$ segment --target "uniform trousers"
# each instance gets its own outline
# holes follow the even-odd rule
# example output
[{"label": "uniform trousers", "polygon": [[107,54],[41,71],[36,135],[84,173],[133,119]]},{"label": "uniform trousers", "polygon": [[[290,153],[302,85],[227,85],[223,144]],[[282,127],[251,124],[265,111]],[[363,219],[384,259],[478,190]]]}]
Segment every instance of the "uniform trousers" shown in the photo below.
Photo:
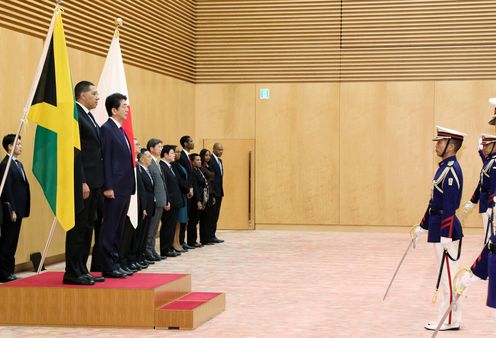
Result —
[{"label": "uniform trousers", "polygon": [[[455,295],[455,292],[453,288],[453,281],[458,269],[458,261],[452,261],[448,256],[443,253],[446,249],[451,257],[456,258],[458,253],[459,240],[448,243],[434,243],[434,247],[436,259],[438,266],[437,272],[439,273],[441,262],[444,261],[444,265],[440,282],[439,290],[441,294],[441,300],[438,299],[439,305],[438,321],[440,320],[449,307]],[[456,323],[461,324],[461,303],[459,300],[450,313],[445,321],[445,324],[452,324]]]}]

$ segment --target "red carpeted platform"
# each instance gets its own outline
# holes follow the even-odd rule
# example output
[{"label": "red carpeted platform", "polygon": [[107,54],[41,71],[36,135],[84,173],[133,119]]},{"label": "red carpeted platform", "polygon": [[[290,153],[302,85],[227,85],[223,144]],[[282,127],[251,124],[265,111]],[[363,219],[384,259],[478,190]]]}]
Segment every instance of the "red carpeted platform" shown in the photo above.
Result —
[{"label": "red carpeted platform", "polygon": [[[88,326],[143,327],[177,328],[192,329],[219,313],[225,309],[225,295],[221,293],[191,293],[191,275],[183,274],[139,273],[124,279],[110,279],[92,286],[66,285],[62,283],[63,272],[46,272],[41,274],[0,285],[0,298],[4,306],[0,307],[0,325],[43,325]],[[177,317],[176,312],[181,310],[181,315]],[[158,310],[163,317],[156,315]],[[166,308],[170,305],[171,309]],[[161,319],[165,316],[166,320]]]}]

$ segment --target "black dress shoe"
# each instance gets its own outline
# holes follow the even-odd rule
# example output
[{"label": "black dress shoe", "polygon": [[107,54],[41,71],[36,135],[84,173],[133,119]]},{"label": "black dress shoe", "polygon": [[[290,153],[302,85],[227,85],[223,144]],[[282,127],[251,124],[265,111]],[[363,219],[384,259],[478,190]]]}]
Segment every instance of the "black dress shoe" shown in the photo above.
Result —
[{"label": "black dress shoe", "polygon": [[197,243],[195,243],[194,246],[195,248],[199,248],[203,247],[203,244]]},{"label": "black dress shoe", "polygon": [[4,276],[0,277],[0,283],[5,283],[13,281],[14,281],[18,278],[16,276],[11,274],[12,275]]},{"label": "black dress shoe", "polygon": [[142,269],[146,269],[149,266],[148,263],[147,263],[143,260],[136,262],[135,264]]},{"label": "black dress shoe", "polygon": [[205,245],[212,245],[216,244],[214,243],[210,241],[211,242],[207,242],[203,244]]},{"label": "black dress shoe", "polygon": [[129,270],[126,268],[121,267],[118,271],[127,276],[131,276],[135,273],[133,272],[130,270]]},{"label": "black dress shoe", "polygon": [[146,259],[147,261],[154,262],[159,261],[159,259],[154,256],[148,255],[147,254]]},{"label": "black dress shoe", "polygon": [[193,246],[191,246],[185,243],[185,244],[182,245],[182,247],[186,250],[195,249],[195,247]]},{"label": "black dress shoe", "polygon": [[216,238],[215,236],[212,241],[212,242],[217,243],[223,243],[224,241],[224,240]]},{"label": "black dress shoe", "polygon": [[77,277],[66,275],[64,275],[63,280],[63,284],[76,285],[93,285],[96,283],[91,279],[86,276],[87,275],[82,275]]},{"label": "black dress shoe", "polygon": [[103,272],[102,275],[103,277],[110,278],[124,278],[128,275],[122,273],[119,268],[114,270],[109,272]]},{"label": "black dress shoe", "polygon": [[183,253],[187,252],[187,249],[184,249],[184,248],[180,250],[174,249],[175,248],[171,249],[176,253]]},{"label": "black dress shoe", "polygon": [[176,257],[182,254],[173,251],[171,250],[169,251],[164,255],[167,257]]},{"label": "black dress shoe", "polygon": [[162,256],[158,254],[157,254],[153,256],[155,260],[156,261],[160,261],[165,259],[164,256]]},{"label": "black dress shoe", "polygon": [[140,271],[142,268],[138,265],[136,264],[138,263],[133,263],[129,265],[128,268],[132,270]]},{"label": "black dress shoe", "polygon": [[145,262],[146,263],[149,265],[155,264],[155,260],[150,260],[146,259]]},{"label": "black dress shoe", "polygon": [[89,273],[88,273],[83,276],[85,276],[90,279],[94,281],[95,282],[104,282],[105,280],[105,278],[101,276],[95,276]]}]

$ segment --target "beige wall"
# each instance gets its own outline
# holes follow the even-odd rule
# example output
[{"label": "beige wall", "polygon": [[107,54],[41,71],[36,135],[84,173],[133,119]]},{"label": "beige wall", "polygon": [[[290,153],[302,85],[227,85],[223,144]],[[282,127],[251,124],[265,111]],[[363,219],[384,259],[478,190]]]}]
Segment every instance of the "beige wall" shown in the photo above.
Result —
[{"label": "beige wall", "polygon": [[[467,132],[467,140],[459,154],[465,180],[463,202],[469,199],[477,183],[481,162],[477,152],[478,135],[482,132],[494,132],[487,122],[492,115],[492,108],[486,100],[495,95],[496,81],[424,81],[390,82],[264,84],[251,85],[229,84],[201,84],[196,87],[197,138],[247,138],[254,134],[256,142],[255,209],[256,224],[274,224],[283,227],[288,224],[331,225],[375,225],[410,226],[421,220],[430,196],[430,183],[438,163],[431,139],[437,124]],[[465,221],[467,227],[479,227],[479,217],[474,211]],[[270,100],[258,100],[259,88],[270,88]]]},{"label": "beige wall", "polygon": [[[177,144],[180,136],[187,132],[194,135],[195,118],[194,114],[195,106],[195,88],[193,84],[132,66],[126,65],[126,73],[131,104],[133,112],[133,121],[135,134],[144,146],[150,137],[155,136],[162,138],[164,142]],[[3,54],[0,63],[0,74],[2,74],[2,84],[0,88],[0,112],[1,116],[0,133],[1,137],[7,133],[15,133],[18,125],[40,55],[42,47],[42,40],[31,36],[0,28],[0,51],[16,51]],[[31,171],[33,142],[35,126],[29,123],[22,132],[24,152],[21,158],[27,170],[32,192],[32,216],[24,221],[22,229],[15,263],[29,262],[29,253],[42,251],[49,231],[53,216]],[[73,83],[84,79],[97,83],[103,66],[104,58],[74,49],[69,49],[69,54]],[[64,252],[65,234],[58,226],[48,255],[53,256]],[[2,149],[1,153],[2,159],[5,153]]]}]

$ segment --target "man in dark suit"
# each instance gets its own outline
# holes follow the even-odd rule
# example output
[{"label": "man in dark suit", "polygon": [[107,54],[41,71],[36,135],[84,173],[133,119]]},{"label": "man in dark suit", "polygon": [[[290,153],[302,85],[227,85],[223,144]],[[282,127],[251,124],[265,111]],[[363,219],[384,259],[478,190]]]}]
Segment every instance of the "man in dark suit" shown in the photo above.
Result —
[{"label": "man in dark suit", "polygon": [[214,194],[216,202],[212,207],[212,232],[209,237],[211,238],[211,242],[216,243],[221,243],[225,241],[216,237],[217,224],[219,217],[222,200],[224,195],[223,186],[223,177],[224,171],[223,164],[221,158],[223,151],[223,146],[219,143],[215,143],[213,147],[213,151],[212,158],[209,163],[215,175],[213,184]]},{"label": "man in dark suit", "polygon": [[[8,134],[2,139],[2,145],[9,155],[14,148],[11,164],[9,168],[3,191],[0,198],[4,209],[4,215],[3,224],[0,225],[0,283],[3,283],[15,280],[14,270],[15,266],[15,254],[21,227],[22,219],[29,216],[30,210],[30,193],[29,184],[22,164],[17,158],[21,155],[22,151],[21,136],[19,136],[17,144],[14,146],[15,134]],[[6,171],[7,164],[9,157],[7,154],[0,164],[0,181]]]},{"label": "man in dark suit", "polygon": [[[187,207],[188,215],[191,208],[191,199],[193,196],[193,180],[194,182],[193,173],[193,167],[189,157],[190,153],[194,148],[194,142],[191,137],[186,135],[180,138],[180,142],[182,149],[180,155],[179,162],[186,170],[188,178],[187,183],[189,188],[189,192],[187,194]],[[184,250],[195,249],[195,246],[189,246],[185,241],[186,223],[181,223],[180,226],[179,242]]]},{"label": "man in dark suit", "polygon": [[104,178],[103,193],[105,198],[104,205],[104,218],[100,233],[100,250],[103,276],[111,278],[121,278],[132,274],[121,269],[119,265],[119,243],[129,206],[131,196],[135,191],[134,162],[131,149],[131,145],[121,124],[127,119],[128,111],[127,97],[118,92],[107,97],[105,105],[109,118],[100,128],[100,133],[104,163]]},{"label": "man in dark suit", "polygon": [[182,198],[182,194],[179,186],[178,173],[174,172],[171,164],[175,158],[175,150],[176,146],[172,145],[165,145],[162,150],[160,165],[164,175],[168,196],[170,206],[169,210],[164,210],[162,217],[162,223],[160,231],[160,256],[175,257],[181,254],[175,253],[172,249],[172,244],[174,236],[179,209],[184,206],[184,202]]},{"label": "man in dark suit", "polygon": [[104,181],[103,172],[103,160],[100,136],[100,128],[91,112],[97,105],[99,99],[98,92],[94,84],[88,81],[81,81],[74,88],[78,112],[78,118],[81,146],[81,151],[75,156],[75,191],[76,209],[75,226],[66,233],[66,240],[65,253],[66,265],[63,284],[92,285],[96,282],[103,282],[104,278],[91,275],[87,268],[87,261],[89,256],[93,231],[93,225],[96,217],[97,201]]},{"label": "man in dark suit", "polygon": [[151,219],[155,210],[154,181],[150,172],[149,168],[153,160],[150,152],[143,148],[137,155],[138,160],[137,173],[138,201],[138,226],[136,230],[136,235],[133,239],[129,260],[134,262],[137,267],[142,269],[148,267],[148,264],[146,260],[146,243]]}]

